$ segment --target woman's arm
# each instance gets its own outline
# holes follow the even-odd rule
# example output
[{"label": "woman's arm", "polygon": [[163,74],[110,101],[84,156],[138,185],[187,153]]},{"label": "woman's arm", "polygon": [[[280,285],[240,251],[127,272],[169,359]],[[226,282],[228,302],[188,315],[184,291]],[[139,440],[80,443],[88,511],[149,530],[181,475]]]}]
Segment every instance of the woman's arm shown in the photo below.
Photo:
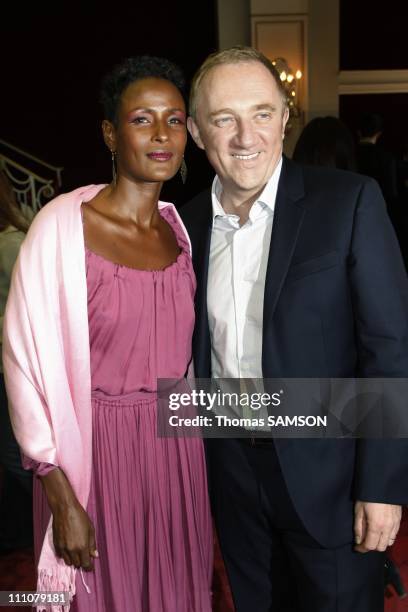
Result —
[{"label": "woman's arm", "polygon": [[41,469],[38,474],[42,481],[53,517],[51,525],[55,550],[49,537],[45,537],[39,560],[40,567],[46,577],[74,575],[54,558],[54,553],[70,566],[88,568],[92,567],[92,557],[97,556],[93,526],[85,511],[88,498],[90,481],[92,416],[90,402],[90,365],[87,310],[86,272],[83,252],[81,220],[76,200],[68,194],[49,204],[37,215],[22,245],[14,269],[5,316],[3,358],[11,418],[16,438],[24,455],[39,464],[62,465],[48,473]]},{"label": "woman's arm", "polygon": [[53,540],[56,554],[64,560],[66,564],[87,570],[93,570],[92,558],[98,558],[96,547],[94,527],[88,515],[77,499],[69,482],[62,470],[57,467],[40,478],[53,516]]},{"label": "woman's arm", "polygon": [[[42,482],[53,517],[53,539],[56,555],[62,557],[67,565],[72,565],[88,570],[92,570],[92,557],[98,557],[95,542],[94,528],[87,514],[79,503],[65,474],[56,465],[45,463],[39,463],[22,455],[24,468],[31,470]],[[51,472],[56,472],[55,476],[51,477]]]}]

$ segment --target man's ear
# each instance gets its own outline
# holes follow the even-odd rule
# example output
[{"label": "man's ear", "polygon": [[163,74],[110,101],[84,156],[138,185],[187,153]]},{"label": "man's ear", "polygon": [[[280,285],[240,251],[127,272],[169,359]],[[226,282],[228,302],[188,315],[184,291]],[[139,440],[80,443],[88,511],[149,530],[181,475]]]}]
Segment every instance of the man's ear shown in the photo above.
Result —
[{"label": "man's ear", "polygon": [[116,131],[114,126],[111,122],[107,120],[103,120],[102,125],[102,129],[104,141],[106,145],[111,152],[116,152]]},{"label": "man's ear", "polygon": [[206,148],[205,147],[201,138],[200,133],[198,126],[194,120],[190,115],[187,120],[187,127],[190,134],[194,141],[198,147],[204,150]]},{"label": "man's ear", "polygon": [[289,118],[289,110],[287,106],[286,105],[283,115],[282,123],[283,129],[282,139],[285,135],[285,129],[287,122]]}]

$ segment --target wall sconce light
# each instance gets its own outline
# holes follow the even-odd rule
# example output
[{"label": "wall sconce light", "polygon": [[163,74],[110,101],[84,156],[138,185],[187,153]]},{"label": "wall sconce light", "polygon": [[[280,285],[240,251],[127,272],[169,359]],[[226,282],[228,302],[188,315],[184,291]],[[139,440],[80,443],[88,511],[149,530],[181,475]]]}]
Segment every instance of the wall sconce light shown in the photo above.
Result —
[{"label": "wall sconce light", "polygon": [[287,94],[287,99],[289,110],[289,118],[297,118],[301,117],[302,113],[299,103],[299,85],[303,75],[299,69],[295,72],[290,68],[287,62],[284,58],[279,57],[272,60],[272,63],[278,72]]}]

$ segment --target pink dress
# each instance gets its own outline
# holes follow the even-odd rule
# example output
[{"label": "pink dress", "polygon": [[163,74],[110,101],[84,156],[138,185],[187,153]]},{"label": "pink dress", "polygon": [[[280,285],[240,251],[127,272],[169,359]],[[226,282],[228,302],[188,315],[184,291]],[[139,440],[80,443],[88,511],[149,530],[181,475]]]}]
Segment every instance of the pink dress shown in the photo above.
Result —
[{"label": "pink dress", "polygon": [[77,572],[76,592],[71,609],[75,612],[211,612],[212,528],[207,492],[206,471],[202,440],[197,438],[158,438],[156,434],[156,378],[180,378],[185,374],[191,355],[191,338],[194,322],[194,302],[195,280],[186,239],[171,207],[159,211],[175,232],[181,251],[176,262],[162,270],[148,271],[129,268],[109,261],[88,250],[86,256],[91,365],[93,423],[93,455],[91,487],[87,510],[95,528],[99,558],[94,561],[94,572]]}]

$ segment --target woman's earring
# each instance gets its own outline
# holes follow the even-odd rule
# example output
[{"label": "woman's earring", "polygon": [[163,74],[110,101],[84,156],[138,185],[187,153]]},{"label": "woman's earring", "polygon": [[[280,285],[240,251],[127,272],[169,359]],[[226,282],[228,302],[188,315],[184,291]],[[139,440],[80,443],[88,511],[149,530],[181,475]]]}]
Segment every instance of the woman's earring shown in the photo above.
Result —
[{"label": "woman's earring", "polygon": [[116,152],[112,150],[111,152],[112,158],[112,181],[114,186],[116,185],[117,179],[116,164],[115,160]]},{"label": "woman's earring", "polygon": [[185,184],[187,179],[187,176],[188,172],[186,163],[184,158],[183,156],[182,162],[180,167],[180,171],[181,177],[183,184]]}]

